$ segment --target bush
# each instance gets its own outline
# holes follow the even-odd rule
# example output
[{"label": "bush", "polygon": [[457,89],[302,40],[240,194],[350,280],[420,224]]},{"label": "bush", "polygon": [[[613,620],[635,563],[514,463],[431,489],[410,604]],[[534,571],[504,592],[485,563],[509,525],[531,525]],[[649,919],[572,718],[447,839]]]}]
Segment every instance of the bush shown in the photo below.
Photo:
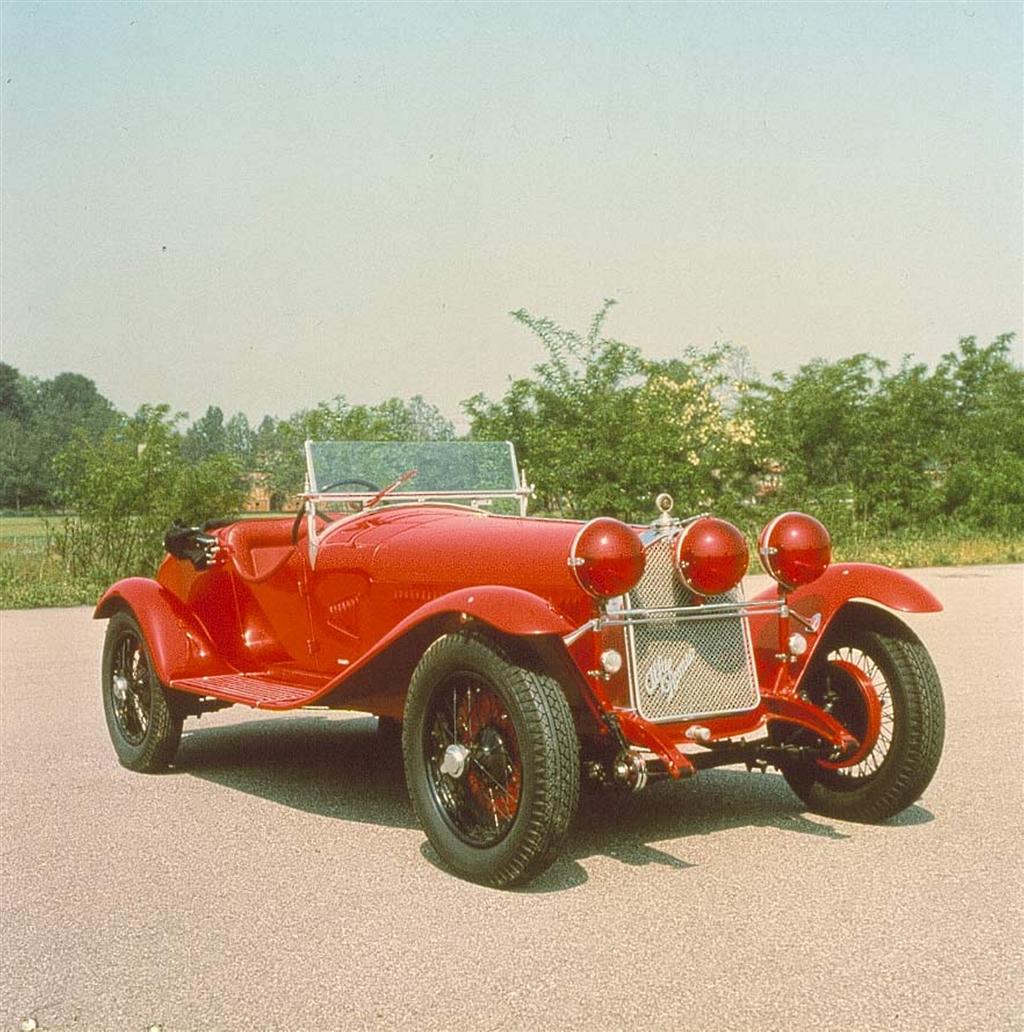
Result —
[{"label": "bush", "polygon": [[163,554],[163,535],[173,521],[192,525],[239,509],[246,495],[237,461],[225,455],[214,455],[191,464],[184,459],[176,426],[180,417],[171,415],[168,406],[144,406],[138,413],[97,438],[78,433],[56,462],[65,507],[76,515],[66,517],[54,536],[55,551],[61,557],[68,579],[73,582],[107,583],[129,575],[152,575]]}]

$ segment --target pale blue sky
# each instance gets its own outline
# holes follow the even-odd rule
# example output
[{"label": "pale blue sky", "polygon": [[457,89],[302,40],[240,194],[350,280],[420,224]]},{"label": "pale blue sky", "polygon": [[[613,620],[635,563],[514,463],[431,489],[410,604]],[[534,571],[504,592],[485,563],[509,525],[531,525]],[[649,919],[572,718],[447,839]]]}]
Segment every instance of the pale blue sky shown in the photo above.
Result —
[{"label": "pale blue sky", "polygon": [[932,363],[962,335],[1021,330],[1022,7],[1019,3],[670,5],[624,4],[4,4],[2,9],[3,359],[31,375],[82,371],[122,408],[163,399],[198,416],[208,404],[279,416],[341,391],[357,402],[421,393],[455,416],[460,400],[480,390],[495,395],[542,356],[538,344],[505,314],[520,307],[582,325],[605,295],[620,298],[608,331],[661,357],[726,338],[745,345],[761,372],[865,349],[895,360],[906,351]]}]

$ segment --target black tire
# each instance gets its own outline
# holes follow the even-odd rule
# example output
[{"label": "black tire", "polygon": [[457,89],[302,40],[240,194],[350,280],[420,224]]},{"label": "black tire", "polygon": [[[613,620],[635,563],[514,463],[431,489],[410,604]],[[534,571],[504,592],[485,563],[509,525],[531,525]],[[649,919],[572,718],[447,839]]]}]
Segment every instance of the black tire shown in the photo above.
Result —
[{"label": "black tire", "polygon": [[120,763],[127,768],[139,772],[155,772],[165,769],[172,761],[179,745],[184,716],[174,704],[172,693],[161,684],[155,673],[143,632],[132,613],[123,609],[109,619],[104,645],[102,665],[102,687],[105,716],[112,743]]},{"label": "black tire", "polygon": [[[464,878],[499,888],[528,882],[547,868],[558,854],[578,804],[580,784],[579,741],[565,694],[555,679],[517,664],[499,644],[464,631],[439,638],[425,651],[411,678],[403,725],[403,748],[406,776],[413,807],[430,842],[447,866]],[[456,746],[464,751],[462,772],[455,776],[441,771],[441,763]]]},{"label": "black tire", "polygon": [[863,822],[880,822],[912,806],[929,784],[937,768],[944,740],[944,703],[938,675],[925,647],[909,629],[895,621],[885,626],[867,626],[848,621],[830,633],[804,684],[809,699],[827,709],[857,737],[861,739],[867,713],[849,670],[861,670],[864,680],[875,692],[881,706],[880,731],[870,752],[858,762],[839,767],[818,761],[786,767],[782,773],[793,790],[811,811],[830,817]]}]

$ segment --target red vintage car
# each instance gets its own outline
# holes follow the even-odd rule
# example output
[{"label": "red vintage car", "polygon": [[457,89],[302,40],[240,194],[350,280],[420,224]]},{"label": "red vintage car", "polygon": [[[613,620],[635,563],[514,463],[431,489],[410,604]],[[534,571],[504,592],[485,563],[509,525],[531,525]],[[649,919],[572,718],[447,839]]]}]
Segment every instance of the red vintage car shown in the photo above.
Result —
[{"label": "red vintage car", "polygon": [[846,820],[883,821],[914,803],[932,778],[942,749],[945,711],[938,676],[920,639],[892,613],[940,611],[938,599],[903,573],[874,565],[832,562],[828,531],[811,515],[784,512],[763,527],[757,555],[776,586],[748,600],[740,588],[748,563],[748,542],[732,524],[707,514],[676,518],[670,497],[661,494],[646,527],[599,516],[587,523],[526,516],[529,491],[509,443],[307,443],[305,500],[296,518],[249,518],[171,530],[157,579],[131,578],[115,583],[100,599],[94,616],[108,619],[101,680],[106,718],[117,756],[130,770],[153,771],[172,763],[185,718],[236,703],[273,711],[313,705],[372,712],[401,738],[410,797],[428,838],[447,866],[464,877],[497,886],[524,883],[555,859],[577,807],[581,783],[640,790],[655,778],[681,778],[718,765],[775,766],[810,810]]}]

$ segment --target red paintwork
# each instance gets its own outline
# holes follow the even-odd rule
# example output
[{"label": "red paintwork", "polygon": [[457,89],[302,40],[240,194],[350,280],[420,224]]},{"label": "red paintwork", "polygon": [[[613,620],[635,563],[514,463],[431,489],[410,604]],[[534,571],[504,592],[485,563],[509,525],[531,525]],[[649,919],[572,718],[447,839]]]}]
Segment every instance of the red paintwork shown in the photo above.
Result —
[{"label": "red paintwork", "polygon": [[[790,610],[809,620],[819,616],[818,630],[813,633],[793,617],[787,622],[764,616],[751,618],[751,632],[765,715],[771,720],[773,710],[778,717],[801,723],[849,753],[849,742],[827,734],[811,720],[799,720],[793,706],[810,706],[799,697],[801,682],[825,637],[825,632],[847,603],[857,600],[878,603],[890,609],[906,612],[938,612],[943,607],[934,594],[901,572],[872,564],[845,563],[832,565],[814,582],[786,595]],[[779,644],[787,641],[790,631],[797,631],[807,638],[810,646],[802,657],[787,656]],[[873,747],[877,729],[873,732],[870,718],[868,733],[852,755],[857,755]],[[778,589],[769,589],[754,597],[754,601],[767,601],[776,596]],[[777,700],[782,700],[788,716],[781,711]],[[828,716],[815,707],[810,707],[820,716]],[[842,765],[854,762],[846,755]]]},{"label": "red paintwork", "polygon": [[[612,734],[603,716],[615,713],[627,741],[655,752],[674,776],[692,773],[694,767],[681,751],[690,723],[651,725],[632,713],[626,669],[609,676],[600,670],[600,652],[609,647],[625,652],[624,632],[618,626],[584,634],[567,647],[561,639],[599,615],[597,603],[580,584],[603,596],[630,588],[642,573],[644,554],[636,531],[614,520],[581,522],[497,516],[458,506],[406,504],[343,516],[321,527],[319,551],[312,566],[303,525],[296,548],[292,543],[292,519],[244,520],[215,531],[221,550],[212,568],[197,572],[189,562],[167,557],[154,580],[134,578],[117,583],[102,597],[94,615],[106,618],[117,606],[128,606],[139,619],[160,680],[180,690],[280,711],[317,702],[400,715],[404,684],[384,682],[374,696],[350,688],[370,662],[396,654],[392,647],[424,625],[432,636],[475,621],[500,633],[534,642],[548,658],[562,655],[563,678],[598,737]],[[856,744],[827,714],[798,698],[799,681],[824,631],[846,601],[863,597],[901,611],[934,611],[942,608],[933,595],[901,573],[876,566],[840,563],[787,597],[792,610],[807,617],[822,614],[817,636],[775,616],[754,617],[750,622],[763,703],[752,711],[701,720],[717,741],[756,731],[773,718],[797,722],[848,751]],[[720,575],[704,565],[723,557],[729,580],[738,568],[738,547],[719,521],[700,521],[714,530],[710,547],[687,549],[690,577]],[[797,660],[783,655],[790,632],[805,632],[813,648]],[[574,544],[582,566],[569,566]],[[721,584],[700,579],[705,591]]]},{"label": "red paintwork", "polygon": [[[847,602],[861,600],[877,603],[890,609],[906,612],[937,612],[942,610],[942,605],[933,593],[900,571],[872,564],[844,563],[831,565],[819,579],[786,595],[790,609],[808,619],[820,613],[820,629],[813,635],[792,619],[784,635],[788,637],[790,629],[804,634],[811,646],[804,655],[787,664],[788,672],[787,684],[795,688],[811,660],[829,625]],[[772,617],[756,616],[750,620],[757,668],[762,686],[775,682],[780,662],[774,657],[779,650],[779,623]],[[777,590],[770,588],[755,596],[754,601],[768,601],[776,596]]]},{"label": "red paintwork", "polygon": [[882,706],[877,690],[868,674],[857,665],[843,660],[832,660],[831,665],[840,669],[849,676],[859,692],[866,714],[866,728],[863,738],[854,753],[839,762],[818,761],[822,767],[835,770],[858,764],[870,754],[877,741],[881,726]]},{"label": "red paintwork", "polygon": [[201,676],[228,672],[230,669],[199,619],[180,598],[154,580],[136,577],[118,581],[100,599],[93,614],[97,618],[109,617],[122,602],[134,612],[144,633],[153,663],[161,679],[166,683],[183,676]]},{"label": "red paintwork", "polygon": [[[291,545],[292,519],[241,521],[216,532],[223,552],[217,565],[200,573],[187,562],[167,557],[154,581],[136,578],[116,583],[100,600],[95,616],[109,616],[118,599],[136,612],[151,648],[154,665],[163,682],[200,694],[227,694],[195,679],[217,674],[250,674],[269,683],[317,688],[313,695],[303,694],[302,705],[322,697],[425,619],[447,615],[477,620],[511,635],[565,635],[592,615],[592,604],[575,584],[567,563],[570,545],[581,524],[491,516],[456,506],[398,506],[345,518],[324,537],[314,568],[309,566],[305,539]],[[300,703],[267,700],[267,708],[289,708]],[[459,552],[458,539],[472,537],[472,551]]]},{"label": "red paintwork", "polygon": [[290,709],[313,702],[322,694],[323,678],[313,687],[304,686],[269,677],[249,674],[226,674],[206,677],[183,678],[172,681],[176,688],[200,695],[211,695],[223,700],[265,709]]},{"label": "red paintwork", "polygon": [[758,554],[763,568],[788,590],[814,581],[821,576],[831,561],[831,540],[827,529],[814,517],[798,512],[786,512],[771,521],[762,529],[758,543]]},{"label": "red paintwork", "polygon": [[724,520],[712,517],[704,517],[693,522],[676,538],[675,555],[678,573],[684,585],[694,594],[704,597],[727,592],[739,584],[749,565],[749,549],[745,538],[738,528]]},{"label": "red paintwork", "polygon": [[601,517],[591,521],[581,528],[572,543],[568,560],[574,576],[583,590],[596,598],[607,599],[624,594],[636,585],[644,571],[645,554],[642,542],[634,530],[616,519]]},{"label": "red paintwork", "polygon": [[800,724],[841,748],[845,753],[857,746],[856,740],[829,714],[794,694],[772,694],[766,693],[763,697],[763,710],[769,717]]}]

